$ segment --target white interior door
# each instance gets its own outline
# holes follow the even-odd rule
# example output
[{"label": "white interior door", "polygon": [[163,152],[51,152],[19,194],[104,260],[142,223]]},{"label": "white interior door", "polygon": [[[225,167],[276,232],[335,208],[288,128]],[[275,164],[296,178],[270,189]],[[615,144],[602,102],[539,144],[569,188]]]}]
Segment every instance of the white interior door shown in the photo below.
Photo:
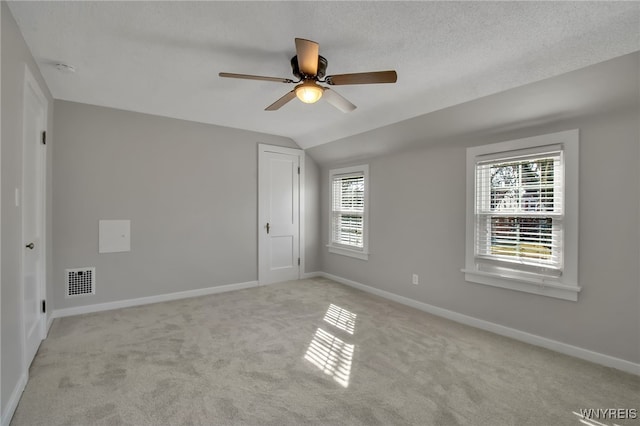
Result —
[{"label": "white interior door", "polygon": [[260,145],[259,168],[259,224],[258,228],[259,242],[259,281],[261,285],[277,282],[298,279],[300,275],[300,171],[302,154],[301,150],[264,145]]},{"label": "white interior door", "polygon": [[24,345],[25,367],[30,365],[44,336],[44,314],[42,313],[44,261],[44,188],[45,146],[42,140],[46,125],[46,99],[28,69],[25,74],[24,97],[23,132],[23,168],[22,191],[22,234],[23,238],[22,275],[23,280],[22,293],[22,304],[24,335]]}]

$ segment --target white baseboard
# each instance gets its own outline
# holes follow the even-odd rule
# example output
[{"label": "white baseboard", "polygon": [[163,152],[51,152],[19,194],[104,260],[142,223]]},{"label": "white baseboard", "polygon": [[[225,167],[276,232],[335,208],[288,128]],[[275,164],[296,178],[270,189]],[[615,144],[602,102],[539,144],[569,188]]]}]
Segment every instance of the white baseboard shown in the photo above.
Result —
[{"label": "white baseboard", "polygon": [[239,283],[186,291],[165,294],[125,300],[60,309],[53,311],[50,320],[57,318],[97,312],[149,304],[202,296],[231,291],[244,289],[258,286],[258,281],[251,281],[249,282]]},{"label": "white baseboard", "polygon": [[45,338],[48,336],[49,332],[55,318],[52,311],[52,313],[48,316],[47,320],[45,334]]},{"label": "white baseboard", "polygon": [[426,312],[434,315],[510,338],[585,360],[624,371],[636,375],[640,375],[640,364],[610,356],[543,337],[476,318],[414,300],[328,273],[322,272],[318,275],[346,285]]},{"label": "white baseboard", "polygon": [[314,271],[316,272],[312,272],[304,273],[302,274],[301,279],[308,279],[312,278],[321,277],[323,276],[323,273],[320,271]]},{"label": "white baseboard", "polygon": [[17,407],[27,382],[27,378],[26,374],[22,374],[15,386],[7,403],[6,407],[3,407],[2,413],[1,426],[9,426],[9,425]]}]

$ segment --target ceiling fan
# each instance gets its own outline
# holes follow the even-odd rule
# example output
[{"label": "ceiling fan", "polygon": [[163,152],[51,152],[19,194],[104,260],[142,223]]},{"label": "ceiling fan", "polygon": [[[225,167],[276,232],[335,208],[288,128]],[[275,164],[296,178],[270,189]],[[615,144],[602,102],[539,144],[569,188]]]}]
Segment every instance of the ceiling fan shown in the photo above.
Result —
[{"label": "ceiling fan", "polygon": [[299,80],[295,81],[287,78],[270,77],[242,74],[219,72],[220,77],[268,81],[292,84],[297,84],[293,89],[264,110],[269,111],[277,110],[297,96],[303,103],[314,103],[324,96],[329,103],[343,112],[349,112],[354,110],[356,106],[333,90],[318,84],[323,83],[330,85],[373,84],[378,83],[395,83],[397,79],[397,74],[395,70],[332,75],[324,77],[328,63],[327,59],[319,55],[319,46],[317,42],[299,38],[295,38],[296,54],[291,60],[292,73]]}]

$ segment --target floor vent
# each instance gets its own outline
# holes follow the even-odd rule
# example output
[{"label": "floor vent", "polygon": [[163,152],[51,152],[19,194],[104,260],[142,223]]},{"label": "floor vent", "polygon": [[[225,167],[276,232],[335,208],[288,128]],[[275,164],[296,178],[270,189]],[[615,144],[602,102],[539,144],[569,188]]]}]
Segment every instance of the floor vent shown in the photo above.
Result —
[{"label": "floor vent", "polygon": [[69,297],[95,294],[95,268],[78,268],[74,269],[65,269],[67,288],[66,296]]}]

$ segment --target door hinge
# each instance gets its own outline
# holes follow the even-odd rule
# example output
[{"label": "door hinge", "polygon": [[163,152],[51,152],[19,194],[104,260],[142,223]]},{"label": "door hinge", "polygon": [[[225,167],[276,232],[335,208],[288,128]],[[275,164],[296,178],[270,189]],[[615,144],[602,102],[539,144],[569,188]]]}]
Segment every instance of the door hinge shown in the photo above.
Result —
[{"label": "door hinge", "polygon": [[297,261],[298,265],[299,267],[301,263],[301,262],[300,258],[298,258],[298,263]]},{"label": "door hinge", "polygon": [[42,313],[46,313],[46,300],[42,300]]},{"label": "door hinge", "polygon": [[300,167],[298,167],[297,170],[298,174],[300,174]]},{"label": "door hinge", "polygon": [[41,141],[43,145],[46,145],[46,131],[43,131],[42,133],[42,137]]}]

